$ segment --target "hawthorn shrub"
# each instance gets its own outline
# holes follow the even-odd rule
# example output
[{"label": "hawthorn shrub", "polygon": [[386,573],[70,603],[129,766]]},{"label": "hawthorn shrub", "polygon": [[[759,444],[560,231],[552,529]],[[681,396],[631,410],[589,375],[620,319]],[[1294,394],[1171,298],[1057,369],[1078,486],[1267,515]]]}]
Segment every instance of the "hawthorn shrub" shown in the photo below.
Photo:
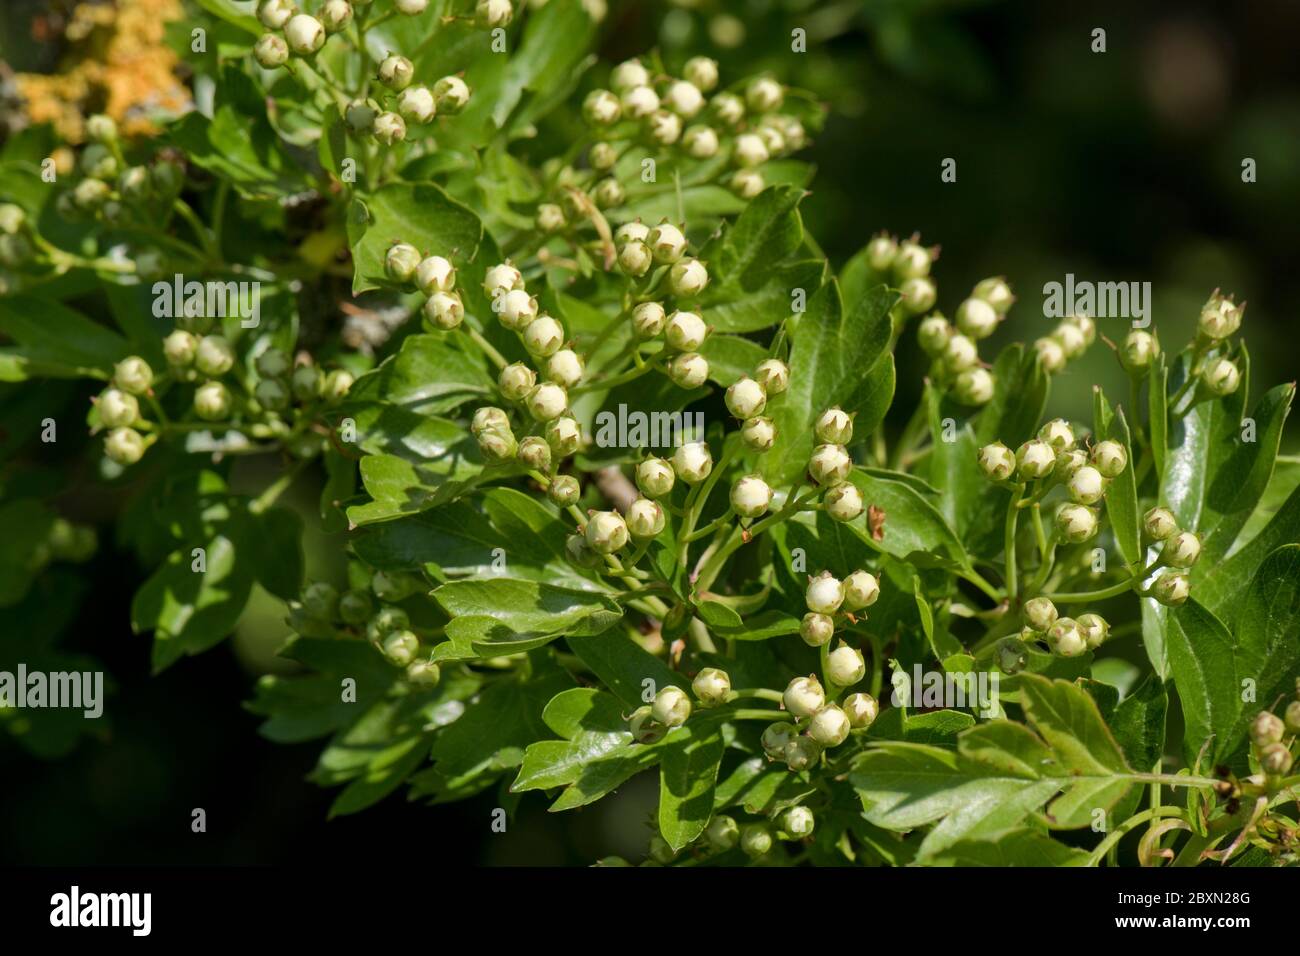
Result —
[{"label": "hawthorn shrub", "polygon": [[[151,139],[126,141],[107,117],[90,118],[74,171],[48,176],[54,144],[42,128],[13,137],[3,153],[1,368],[29,435],[62,427],[29,398],[59,377],[101,381],[87,414],[103,480],[126,496],[116,539],[154,569],[134,596],[132,627],[152,634],[155,670],[212,648],[234,629],[256,584],[286,603],[292,675],[262,677],[250,705],[273,741],[326,740],[313,780],[340,790],[332,812],[354,813],[396,791],[433,804],[493,791],[504,809],[543,798],[556,813],[592,804],[640,773],[658,773],[659,801],[646,856],[653,863],[893,864],[1295,863],[1300,496],[1278,504],[1274,468],[1295,385],[1277,385],[1249,403],[1249,357],[1238,335],[1245,307],[1215,291],[1190,343],[1160,342],[1154,329],[1124,329],[1110,342],[1087,315],[1071,316],[1038,341],[980,353],[1015,302],[1006,279],[983,280],[946,316],[936,311],[935,248],[880,233],[835,276],[799,217],[811,167],[796,157],[824,119],[817,101],[773,76],[721,77],[713,60],[594,62],[603,2],[367,2],[207,1],[195,109]],[[8,503],[5,604],[17,608],[95,548],[94,533],[60,517],[35,496]],[[1091,423],[1045,420],[1050,387],[1087,348],[1112,348],[1132,384],[1123,406],[1096,388]],[[895,350],[920,348],[932,361],[921,401],[897,436],[881,427],[895,395]],[[304,520],[281,496],[314,480],[321,491],[310,546],[338,555],[343,578],[304,581]],[[250,494],[234,490],[246,456],[277,464],[276,476]]]}]

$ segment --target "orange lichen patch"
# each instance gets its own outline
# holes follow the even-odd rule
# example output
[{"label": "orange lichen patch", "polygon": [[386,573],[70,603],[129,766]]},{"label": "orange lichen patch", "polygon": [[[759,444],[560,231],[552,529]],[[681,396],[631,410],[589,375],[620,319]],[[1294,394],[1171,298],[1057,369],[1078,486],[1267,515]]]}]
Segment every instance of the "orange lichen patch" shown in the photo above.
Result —
[{"label": "orange lichen patch", "polygon": [[17,74],[16,83],[31,123],[51,123],[62,138],[73,143],[83,142],[85,116],[102,111],[115,119],[125,135],[151,135],[157,131],[153,118],[161,114],[177,114],[189,108],[190,94],[174,73],[179,59],[165,44],[164,35],[168,22],[178,19],[183,13],[181,0],[117,0],[111,3],[80,3],[73,11],[63,35],[70,48],[58,74]]}]

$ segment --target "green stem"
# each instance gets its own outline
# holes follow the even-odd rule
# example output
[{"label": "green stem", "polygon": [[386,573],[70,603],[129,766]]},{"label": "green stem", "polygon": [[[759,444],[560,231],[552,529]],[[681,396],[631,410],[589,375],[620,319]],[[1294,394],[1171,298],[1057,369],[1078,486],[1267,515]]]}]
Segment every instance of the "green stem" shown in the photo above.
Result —
[{"label": "green stem", "polygon": [[1178,808],[1172,807],[1154,807],[1131,817],[1118,826],[1101,841],[1093,851],[1086,865],[1091,868],[1097,866],[1110,849],[1117,844],[1125,835],[1145,822],[1168,816],[1183,816],[1185,812]]},{"label": "green stem", "polygon": [[499,369],[503,369],[508,363],[498,350],[476,329],[465,325],[463,327],[471,339]]},{"label": "green stem", "polygon": [[1019,506],[1026,485],[1022,482],[1017,485],[1008,508],[1004,529],[1005,571],[1004,576],[1007,599],[1013,603],[1017,595],[1016,532]]}]

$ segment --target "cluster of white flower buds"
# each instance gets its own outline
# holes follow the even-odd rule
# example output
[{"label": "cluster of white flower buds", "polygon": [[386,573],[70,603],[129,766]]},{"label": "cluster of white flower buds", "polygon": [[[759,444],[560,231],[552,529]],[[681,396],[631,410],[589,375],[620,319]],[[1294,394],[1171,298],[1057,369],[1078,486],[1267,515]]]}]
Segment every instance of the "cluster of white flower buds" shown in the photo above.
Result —
[{"label": "cluster of white flower buds", "polygon": [[864,503],[861,492],[850,479],[854,463],[846,447],[853,437],[853,417],[836,406],[824,410],[813,425],[816,444],[808,462],[807,474],[822,490],[822,508],[834,521],[845,522],[856,520],[864,511]]},{"label": "cluster of white flower buds", "polygon": [[[560,507],[576,503],[579,491],[576,479],[556,474],[562,461],[576,453],[583,443],[580,425],[569,412],[569,390],[581,383],[585,370],[584,358],[567,346],[567,333],[561,321],[539,310],[538,300],[528,292],[522,273],[509,260],[486,269],[482,287],[501,326],[515,332],[531,360],[504,365],[497,378],[500,395],[525,413],[526,419],[544,432],[516,441],[509,415],[501,408],[487,405],[476,410],[471,429],[486,460],[500,463],[516,458],[527,468],[548,477],[548,495]],[[460,327],[465,319],[464,303],[456,289],[456,267],[442,255],[423,256],[413,245],[397,241],[386,252],[385,265],[387,276],[399,285],[413,285],[427,297],[420,309],[429,328],[447,333]]]},{"label": "cluster of white flower buds", "polygon": [[937,311],[919,322],[917,335],[920,346],[933,360],[931,375],[935,381],[949,385],[951,395],[961,404],[980,407],[993,397],[996,382],[992,373],[979,357],[978,342],[994,333],[1016,299],[1003,277],[991,277],[978,282],[971,293],[958,307],[953,323]]},{"label": "cluster of white flower buds", "polygon": [[[824,750],[838,747],[848,739],[851,731],[868,729],[878,714],[878,704],[872,695],[862,692],[852,693],[836,704],[834,694],[828,699],[826,690],[815,675],[792,678],[782,695],[782,705],[793,721],[775,721],[762,732],[761,744],[769,759],[783,761],[792,773],[807,770],[819,763]],[[828,661],[827,670],[850,682],[846,685],[836,684],[836,690],[861,680],[865,670],[860,653],[844,644],[830,655],[834,663]]]},{"label": "cluster of white flower buds", "polygon": [[1096,339],[1096,323],[1089,315],[1076,314],[1063,319],[1052,333],[1036,340],[1033,345],[1042,369],[1050,375],[1064,370],[1068,362],[1083,355]]},{"label": "cluster of white flower buds", "polygon": [[[158,220],[159,211],[174,202],[184,183],[184,168],[168,155],[159,155],[151,165],[130,165],[119,141],[116,124],[108,115],[90,116],[86,123],[89,142],[78,154],[75,171],[81,174],[56,196],[55,208],[60,217],[70,222],[94,220],[109,226],[152,225]],[[28,220],[21,206],[0,203],[0,265],[14,268],[45,260],[49,245],[34,240],[34,223]],[[164,256],[160,249],[150,246],[134,251],[135,274],[144,281],[164,274]]]},{"label": "cluster of white flower buds", "polygon": [[1163,543],[1155,566],[1167,568],[1151,585],[1147,593],[1165,606],[1178,606],[1186,601],[1190,593],[1189,569],[1196,563],[1202,553],[1200,538],[1193,532],[1180,529],[1174,515],[1164,507],[1153,507],[1144,516],[1142,530],[1144,540],[1148,543]]},{"label": "cluster of white flower buds", "polygon": [[1011,486],[1032,485],[1034,500],[1040,498],[1056,485],[1064,486],[1071,500],[1056,512],[1056,530],[1061,541],[1073,545],[1092,539],[1099,529],[1098,506],[1106,494],[1109,483],[1128,467],[1128,453],[1123,443],[1106,439],[1093,446],[1090,452],[1078,447],[1074,429],[1063,419],[1055,419],[1043,425],[1036,438],[1026,442],[1014,453],[1004,444],[996,442],[981,448],[978,453],[979,466],[989,480]]},{"label": "cluster of white flower buds", "polygon": [[1300,740],[1300,679],[1297,679],[1296,697],[1287,704],[1282,717],[1268,711],[1261,711],[1250,724],[1249,731],[1253,761],[1273,790],[1290,771],[1295,762],[1297,744]]},{"label": "cluster of white flower buds", "polygon": [[798,117],[782,112],[786,91],[776,80],[762,75],[750,81],[741,93],[726,91],[707,97],[719,83],[718,63],[706,57],[693,57],[685,63],[681,77],[656,76],[638,59],[629,59],[612,69],[609,88],[590,91],[582,105],[584,118],[603,137],[588,149],[588,163],[599,178],[592,188],[592,196],[601,208],[618,206],[624,201],[624,188],[616,177],[616,167],[623,150],[618,144],[638,141],[660,149],[674,148],[697,161],[729,154],[732,170],[722,173],[729,188],[744,199],[755,197],[767,184],[761,167],[771,159],[787,155],[806,147],[809,136]]},{"label": "cluster of white flower buds", "polygon": [[419,576],[398,572],[376,571],[371,578],[369,589],[351,588],[341,593],[332,585],[323,581],[310,582],[301,592],[298,602],[291,605],[291,620],[298,632],[316,635],[363,637],[393,665],[404,668],[409,684],[428,689],[435,687],[440,681],[440,668],[422,650],[420,638],[413,630],[408,614],[397,603],[426,590]]},{"label": "cluster of white flower buds", "polygon": [[[390,52],[378,65],[375,77],[383,91],[372,98],[354,100],[344,109],[344,120],[353,134],[369,134],[377,142],[388,146],[406,139],[408,126],[429,124],[438,114],[454,115],[465,108],[472,92],[461,76],[451,74],[438,80],[432,88],[414,83],[414,65],[406,57]],[[367,6],[370,0],[324,0],[315,17],[299,11],[294,0],[262,0],[257,9],[258,20],[271,32],[265,33],[254,46],[253,56],[265,70],[289,66],[291,57],[312,58],[323,48],[330,36],[347,31],[354,23],[354,6]],[[514,14],[510,0],[479,0],[475,21],[486,27],[507,25]],[[429,0],[394,0],[394,9],[401,14],[415,17],[426,11]],[[363,31],[365,24],[359,20],[356,25]]]},{"label": "cluster of white flower buds", "polygon": [[[236,399],[225,380],[238,377],[238,357],[228,338],[211,330],[212,318],[186,315],[177,319],[179,327],[163,339],[162,350],[169,368],[157,375],[144,358],[132,354],[116,364],[111,384],[93,400],[100,426],[108,430],[104,447],[106,456],[123,467],[138,462],[168,425],[149,420],[141,406],[141,398],[156,404],[156,389],[175,384],[193,384],[192,411],[195,417],[216,427],[240,414],[239,427],[258,437],[279,439],[294,457],[312,458],[324,448],[324,438],[311,428],[317,406],[340,402],[350,390],[354,377],[344,369],[323,370],[304,355],[296,366],[289,355],[271,347],[260,352],[253,362],[257,379],[251,398]],[[295,401],[299,407],[298,413],[289,412]]]},{"label": "cluster of white flower buds", "polygon": [[939,247],[923,247],[917,234],[904,241],[882,232],[872,238],[865,249],[866,265],[882,280],[899,289],[900,298],[896,308],[902,316],[909,317],[921,315],[933,308],[937,300],[937,289],[930,275],[931,269],[939,254]]},{"label": "cluster of white flower buds", "polygon": [[[1062,657],[1077,657],[1090,650],[1095,651],[1104,643],[1109,633],[1109,623],[1097,613],[1086,613],[1074,618],[1060,616],[1056,607],[1050,599],[1040,596],[1026,601],[1023,610],[1024,626],[1018,638],[1026,644],[1045,643],[1053,654]],[[1000,664],[1005,672],[1014,673],[1018,665],[1010,665],[1000,653]]]},{"label": "cluster of white flower buds", "polygon": [[[810,577],[805,592],[806,613],[801,621],[800,634],[805,643],[813,647],[820,647],[829,643],[834,637],[836,621],[856,621],[855,614],[874,604],[878,599],[880,591],[878,578],[864,570],[856,570],[841,581],[826,571]],[[828,676],[837,686],[847,686],[861,678],[862,674],[858,673],[852,681],[846,681]]]}]

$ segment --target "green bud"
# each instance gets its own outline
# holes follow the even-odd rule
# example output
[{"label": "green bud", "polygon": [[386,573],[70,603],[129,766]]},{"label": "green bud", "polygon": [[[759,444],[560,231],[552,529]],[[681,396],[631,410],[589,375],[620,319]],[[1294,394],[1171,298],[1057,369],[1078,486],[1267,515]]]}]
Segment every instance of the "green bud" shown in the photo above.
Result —
[{"label": "green bud", "polygon": [[834,635],[834,623],[832,618],[826,614],[810,611],[802,618],[800,626],[800,634],[805,643],[814,647],[819,647],[830,642]]},{"label": "green bud", "polygon": [[547,494],[550,501],[559,507],[565,508],[576,503],[580,496],[580,486],[578,480],[570,475],[557,475],[551,481],[547,489]]},{"label": "green bud", "polygon": [[1151,587],[1151,595],[1162,605],[1175,607],[1184,604],[1190,593],[1190,582],[1186,573],[1167,571],[1158,578]]},{"label": "green bud", "polygon": [[255,400],[264,409],[275,412],[282,411],[289,406],[290,395],[289,391],[279,379],[262,379],[256,387],[254,394]]},{"label": "green bud", "polygon": [[732,817],[724,815],[715,815],[710,821],[705,831],[705,837],[710,847],[719,852],[726,852],[736,847],[740,839],[740,828]]},{"label": "green bud", "polygon": [[1000,671],[1009,676],[1019,673],[1026,665],[1028,661],[1028,648],[1023,640],[1017,637],[1007,637],[998,641],[995,650],[995,658]]},{"label": "green bud", "polygon": [[428,661],[421,661],[417,660],[410,663],[407,667],[406,676],[408,681],[415,685],[429,688],[436,687],[440,682],[441,675],[439,666],[435,663]]},{"label": "green bud", "polygon": [[1045,597],[1035,597],[1026,602],[1023,609],[1023,616],[1027,625],[1038,631],[1045,631],[1055,623],[1058,618],[1058,611],[1053,602]]},{"label": "green bud", "polygon": [[1132,374],[1144,373],[1160,353],[1158,342],[1151,334],[1141,330],[1133,330],[1128,335],[1120,352],[1120,361],[1124,368]]},{"label": "green bud", "polygon": [[1160,507],[1154,507],[1145,514],[1143,521],[1143,530],[1147,537],[1157,541],[1165,540],[1177,532],[1178,528],[1176,519],[1170,510]]},{"label": "green bud", "polygon": [[445,76],[436,82],[434,88],[434,94],[439,112],[449,115],[453,115],[460,112],[468,103],[471,96],[470,88],[460,76]]},{"label": "green bud", "polygon": [[629,719],[629,730],[635,742],[642,744],[650,744],[658,742],[666,735],[668,728],[653,718],[651,706],[646,705],[636,709]]},{"label": "green bud", "polygon": [[1205,368],[1201,375],[1201,380],[1205,387],[1213,396],[1220,397],[1230,395],[1236,391],[1240,383],[1240,371],[1234,362],[1226,358],[1220,358],[1210,362]]},{"label": "green bud", "polygon": [[815,827],[815,819],[812,811],[806,807],[801,805],[788,808],[782,815],[781,830],[792,839],[798,840],[807,838],[811,835]]},{"label": "green bud", "polygon": [[1289,750],[1284,744],[1274,743],[1263,748],[1259,755],[1259,763],[1264,772],[1271,776],[1282,776],[1289,772],[1293,764],[1293,758]]},{"label": "green bud", "polygon": [[793,723],[779,721],[770,724],[765,728],[761,736],[761,745],[768,756],[774,759],[783,759],[786,747],[797,735],[797,731]]},{"label": "green bud", "polygon": [[691,712],[692,706],[689,698],[682,689],[672,684],[658,690],[650,712],[656,721],[671,729],[685,724]]},{"label": "green bud", "polygon": [[409,283],[413,280],[422,258],[418,250],[413,245],[402,242],[396,242],[387,249],[385,256],[385,271],[389,278],[400,283]]},{"label": "green bud", "polygon": [[118,464],[126,466],[136,463],[142,458],[146,448],[143,437],[133,429],[128,427],[118,427],[109,432],[105,439],[104,449],[107,457]]},{"label": "green bud", "polygon": [[373,601],[370,594],[366,591],[357,589],[350,589],[341,595],[338,602],[338,615],[347,625],[358,626],[366,622],[373,613]]},{"label": "green bud", "polygon": [[398,630],[389,634],[383,639],[382,650],[385,657],[393,664],[404,667],[412,662],[419,651],[419,644],[418,637],[412,632],[408,630]]},{"label": "green bud", "polygon": [[791,771],[798,772],[805,770],[815,765],[821,755],[822,747],[816,740],[805,736],[796,736],[790,740],[783,753],[783,759]]},{"label": "green bud", "polygon": [[294,398],[301,402],[306,403],[314,401],[320,397],[323,381],[319,367],[314,365],[299,365],[294,371],[291,377],[291,387]]},{"label": "green bud", "polygon": [[1281,741],[1286,731],[1284,721],[1268,711],[1261,711],[1254,719],[1250,725],[1249,732],[1252,743],[1257,747],[1261,748]]},{"label": "green bud", "polygon": [[763,823],[751,823],[742,828],[740,839],[741,848],[745,855],[753,859],[759,858],[767,854],[772,848],[772,838],[769,828]]},{"label": "green bud", "polygon": [[201,375],[211,378],[217,378],[228,373],[235,364],[235,356],[232,346],[222,335],[206,335],[198,341],[194,357],[194,365]]},{"label": "green bud", "polygon": [[340,597],[336,588],[326,582],[318,581],[310,584],[302,591],[301,602],[306,613],[315,619],[327,622],[334,620],[337,615]]}]

